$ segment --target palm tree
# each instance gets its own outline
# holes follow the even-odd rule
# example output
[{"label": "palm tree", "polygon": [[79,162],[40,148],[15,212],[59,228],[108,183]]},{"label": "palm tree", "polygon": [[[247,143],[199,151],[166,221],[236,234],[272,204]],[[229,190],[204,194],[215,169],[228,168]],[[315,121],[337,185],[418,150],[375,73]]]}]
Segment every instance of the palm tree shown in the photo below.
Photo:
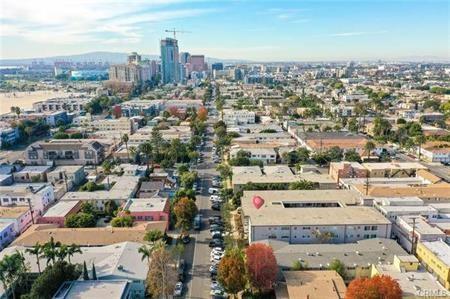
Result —
[{"label": "palm tree", "polygon": [[421,153],[422,145],[426,142],[426,138],[422,133],[414,138],[414,142],[418,147],[418,156],[419,162],[421,159]]},{"label": "palm tree", "polygon": [[128,134],[123,134],[121,138],[121,140],[125,145],[127,153],[128,159],[128,163],[130,163],[130,154],[128,150],[128,144],[129,138]]},{"label": "palm tree", "polygon": [[142,254],[141,255],[141,260],[147,259],[149,264],[150,262],[150,258],[153,251],[153,247],[146,245],[142,245],[140,248],[139,246],[138,253]]},{"label": "palm tree", "polygon": [[111,173],[112,168],[112,164],[109,160],[105,160],[102,164],[102,166],[104,173],[106,176],[107,180],[108,190],[110,189],[110,185],[109,176]]},{"label": "palm tree", "polygon": [[58,241],[59,242],[55,242],[53,237],[51,237],[49,242],[45,243],[43,246],[43,256],[47,258],[47,266],[51,261],[54,265],[57,255],[58,247],[62,246],[60,245],[62,244]]},{"label": "palm tree", "polygon": [[37,243],[31,248],[27,248],[25,251],[25,252],[30,254],[35,255],[36,259],[36,263],[38,268],[38,272],[41,273],[40,263],[40,259],[43,248],[44,247],[40,245],[39,242],[35,242]]},{"label": "palm tree", "polygon": [[71,263],[71,258],[75,253],[82,254],[82,251],[79,245],[73,244],[68,247],[67,252],[68,262]]},{"label": "palm tree", "polygon": [[144,155],[145,155],[146,159],[147,167],[147,172],[149,169],[150,164],[152,153],[153,153],[153,149],[151,143],[147,141],[142,144],[141,145],[141,150]]},{"label": "palm tree", "polygon": [[15,253],[11,255],[5,255],[3,259],[0,262],[0,281],[2,282],[4,290],[8,295],[8,289],[12,293],[12,297],[15,299],[15,284],[18,279],[27,271],[26,266],[24,262],[25,260],[22,254],[18,253]]},{"label": "palm tree", "polygon": [[62,244],[56,252],[56,256],[58,259],[58,261],[64,261],[68,254],[67,255],[68,250],[68,246],[64,244]]},{"label": "palm tree", "polygon": [[161,240],[157,240],[150,245],[143,245],[138,249],[138,253],[142,254],[141,255],[141,260],[143,260],[147,258],[148,262],[149,263],[150,263],[150,259],[153,252],[160,249],[165,248],[166,244],[165,241]]},{"label": "palm tree", "polygon": [[364,149],[367,154],[368,160],[370,157],[371,152],[376,148],[376,147],[375,143],[371,141],[367,141],[364,147]]},{"label": "palm tree", "polygon": [[29,126],[25,127],[25,133],[26,133],[28,137],[28,141],[29,143],[31,141],[31,137],[33,132],[33,128]]}]

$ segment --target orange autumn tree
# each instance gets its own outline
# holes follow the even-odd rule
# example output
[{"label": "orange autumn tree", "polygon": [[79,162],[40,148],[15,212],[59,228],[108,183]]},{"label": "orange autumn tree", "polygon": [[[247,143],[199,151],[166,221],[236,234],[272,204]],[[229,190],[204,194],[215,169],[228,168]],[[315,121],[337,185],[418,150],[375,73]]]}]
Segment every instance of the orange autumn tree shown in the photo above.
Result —
[{"label": "orange autumn tree", "polygon": [[244,259],[242,251],[238,248],[233,248],[226,251],[225,255],[220,262],[218,268],[218,274],[217,278],[218,280],[228,293],[235,295],[240,291],[244,290],[246,283],[245,270],[245,266]]},{"label": "orange autumn tree", "polygon": [[257,289],[260,292],[264,292],[272,289],[275,282],[278,270],[276,259],[274,255],[273,250],[270,246],[259,243],[251,244],[246,250],[246,259],[245,263],[249,280],[253,288]]},{"label": "orange autumn tree", "polygon": [[198,108],[197,115],[197,119],[199,119],[201,121],[206,121],[208,113],[207,109],[203,106],[202,106]]},{"label": "orange autumn tree", "polygon": [[402,299],[402,291],[397,281],[389,276],[385,275],[378,275],[372,278],[362,278],[353,280],[349,285],[347,290],[345,299]]}]

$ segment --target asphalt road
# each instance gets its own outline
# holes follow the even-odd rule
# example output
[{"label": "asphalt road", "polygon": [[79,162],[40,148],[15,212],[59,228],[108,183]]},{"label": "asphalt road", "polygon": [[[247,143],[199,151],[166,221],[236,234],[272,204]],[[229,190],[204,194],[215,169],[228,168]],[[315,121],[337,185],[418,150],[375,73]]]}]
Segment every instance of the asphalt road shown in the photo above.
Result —
[{"label": "asphalt road", "polygon": [[209,247],[210,234],[209,229],[208,217],[212,215],[217,215],[221,212],[212,211],[209,199],[208,189],[211,185],[211,180],[213,176],[218,175],[218,172],[215,170],[216,164],[211,161],[212,147],[212,128],[208,126],[208,139],[202,152],[204,156],[204,162],[199,165],[197,170],[202,188],[202,192],[196,196],[196,201],[199,211],[203,216],[203,221],[202,230],[191,234],[192,238],[191,243],[185,248],[184,257],[189,267],[189,272],[187,278],[187,289],[185,293],[185,298],[210,298],[210,279],[209,268],[211,264],[209,260],[211,251]]},{"label": "asphalt road", "polygon": [[411,157],[405,154],[401,153],[397,153],[397,160],[401,161],[414,162],[418,162],[428,168],[431,172],[440,177],[447,182],[450,182],[450,166],[446,166],[440,163],[433,163],[421,161],[419,162],[418,160]]}]

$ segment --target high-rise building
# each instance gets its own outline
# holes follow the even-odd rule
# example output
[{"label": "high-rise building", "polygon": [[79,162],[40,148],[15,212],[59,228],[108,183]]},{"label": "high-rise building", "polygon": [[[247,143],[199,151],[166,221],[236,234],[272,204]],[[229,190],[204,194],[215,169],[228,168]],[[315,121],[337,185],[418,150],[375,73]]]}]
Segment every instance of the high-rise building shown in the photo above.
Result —
[{"label": "high-rise building", "polygon": [[167,38],[161,41],[161,60],[162,82],[163,84],[176,83],[180,82],[180,76],[179,57],[178,40],[171,38]]},{"label": "high-rise building", "polygon": [[140,64],[141,62],[141,55],[140,55],[135,52],[133,52],[128,55],[128,64]]},{"label": "high-rise building", "polygon": [[213,71],[215,70],[219,71],[223,70],[223,63],[213,63],[212,66],[211,65]]},{"label": "high-rise building", "polygon": [[190,53],[186,52],[181,52],[180,55],[180,63],[184,65],[191,62],[191,57]]},{"label": "high-rise building", "polygon": [[204,55],[191,55],[191,60],[190,58],[191,66],[191,71],[201,72],[206,70],[205,57]]}]

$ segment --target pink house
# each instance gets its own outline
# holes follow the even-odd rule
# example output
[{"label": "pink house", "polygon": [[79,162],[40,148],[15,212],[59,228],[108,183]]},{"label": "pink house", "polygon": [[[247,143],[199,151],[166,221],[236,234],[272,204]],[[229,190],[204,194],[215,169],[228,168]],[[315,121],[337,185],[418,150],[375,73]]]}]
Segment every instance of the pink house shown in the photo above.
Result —
[{"label": "pink house", "polygon": [[60,201],[47,210],[47,211],[43,216],[38,219],[38,224],[56,224],[60,227],[65,227],[65,221],[67,217],[76,213],[80,211],[81,207],[81,201]]},{"label": "pink house", "polygon": [[166,230],[168,229],[170,216],[170,208],[169,199],[162,197],[157,196],[150,198],[137,198],[129,199],[125,204],[122,211],[128,211],[135,221],[166,221]]}]

